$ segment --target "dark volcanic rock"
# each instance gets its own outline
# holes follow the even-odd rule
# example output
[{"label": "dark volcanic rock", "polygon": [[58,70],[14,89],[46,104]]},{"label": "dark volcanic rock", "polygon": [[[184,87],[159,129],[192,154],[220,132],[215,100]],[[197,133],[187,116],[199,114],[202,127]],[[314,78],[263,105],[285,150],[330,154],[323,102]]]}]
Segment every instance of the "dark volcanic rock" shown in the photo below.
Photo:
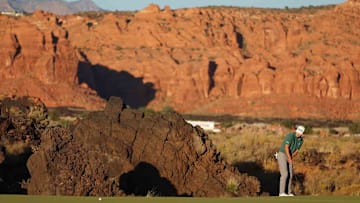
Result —
[{"label": "dark volcanic rock", "polygon": [[48,115],[47,109],[43,102],[40,99],[31,97],[21,97],[17,98],[5,98],[0,101],[0,144],[6,145],[10,145],[19,142],[30,143],[28,144],[38,145],[40,141],[40,136],[47,126],[49,124],[47,119]]},{"label": "dark volcanic rock", "polygon": [[[81,121],[75,128],[73,132],[60,128],[49,129],[43,134],[40,149],[30,157],[27,165],[31,175],[31,179],[28,185],[28,194],[71,195],[99,195],[106,196],[129,195],[145,195],[149,194],[163,196],[203,196],[212,197],[216,196],[255,195],[259,190],[259,182],[254,178],[239,173],[233,168],[228,166],[219,158],[219,154],[204,132],[187,124],[183,118],[177,113],[145,115],[140,111],[126,108],[121,99],[112,97],[104,111],[90,114],[88,118]],[[234,189],[229,190],[229,183]]]},{"label": "dark volcanic rock", "polygon": [[0,194],[9,193],[13,194],[16,193],[26,193],[26,190],[21,185],[23,181],[27,181],[30,177],[29,171],[27,170],[26,163],[29,157],[32,153],[32,149],[36,149],[36,147],[40,145],[40,140],[41,136],[48,124],[47,115],[48,117],[47,109],[42,101],[37,98],[29,97],[20,97],[18,98],[2,98],[0,101]]},{"label": "dark volcanic rock", "polygon": [[43,141],[40,150],[31,156],[27,164],[32,178],[28,187],[28,194],[65,195],[79,195],[83,196],[88,195],[115,195],[120,194],[116,182],[109,179],[106,167],[99,158],[88,153],[85,150],[80,143],[73,142],[73,137],[68,129],[61,128],[52,128],[44,134]]}]

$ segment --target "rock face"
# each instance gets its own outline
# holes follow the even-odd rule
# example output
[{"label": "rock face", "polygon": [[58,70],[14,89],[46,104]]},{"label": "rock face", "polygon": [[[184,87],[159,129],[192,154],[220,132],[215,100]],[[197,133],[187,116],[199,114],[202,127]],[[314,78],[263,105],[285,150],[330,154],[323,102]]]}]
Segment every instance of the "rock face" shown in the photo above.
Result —
[{"label": "rock face", "polygon": [[[146,195],[150,193],[161,196],[202,196],[213,197],[239,195],[255,195],[259,190],[259,183],[255,178],[240,174],[231,167],[227,166],[219,157],[218,153],[207,136],[199,129],[194,128],[188,124],[176,113],[147,115],[139,111],[125,108],[121,99],[112,97],[104,111],[93,113],[86,119],[81,121],[75,128],[73,132],[64,129],[56,128],[50,129],[43,134],[41,146],[29,159],[27,163],[31,176],[27,189],[29,194],[70,195],[99,195],[103,196],[126,195]],[[230,183],[235,189],[227,189]]]},{"label": "rock face", "polygon": [[[59,26],[61,23],[57,17],[43,12],[37,12],[30,17],[19,21],[15,18],[4,16],[0,16],[0,22],[1,26],[0,31],[1,38],[0,47],[0,76],[1,82],[0,84],[1,94],[6,95],[28,96],[29,95],[41,98],[48,106],[75,106],[93,108],[98,108],[102,106],[102,101],[96,98],[96,93],[86,88],[82,88],[78,85],[77,74],[77,68],[79,64],[76,53],[68,39],[68,32]],[[90,105],[89,103],[96,102]]]},{"label": "rock face", "polygon": [[[196,113],[222,113],[261,117],[288,117],[346,119],[357,119],[360,110],[359,39],[359,2],[352,0],[334,7],[330,7],[300,10],[276,10],[229,8],[218,7],[171,10],[168,6],[164,10],[154,4],[136,13],[122,12],[75,15],[58,17],[50,15],[35,15],[17,19],[2,17],[2,40],[0,55],[1,72],[11,78],[11,84],[32,85],[32,89],[11,88],[10,82],[0,87],[1,93],[12,94],[27,94],[41,97],[47,105],[73,105],[99,109],[94,98],[73,99],[75,92],[80,90],[107,99],[111,96],[119,96],[132,107],[146,106],[157,109],[170,105],[179,112]],[[23,74],[25,69],[42,73],[35,75],[41,83],[33,81],[31,83],[15,82],[18,75],[14,71]],[[61,84],[49,90],[43,91],[44,81],[50,83],[57,81]],[[20,28],[28,28],[23,32],[14,32]],[[59,98],[53,95],[66,95],[70,92],[68,96]],[[67,74],[63,78],[56,71]],[[31,44],[31,49],[27,49],[27,43]]]},{"label": "rock face", "polygon": [[[359,23],[359,5],[353,0],[335,7],[328,7],[323,9],[298,11],[225,8],[201,8],[173,10],[167,8],[162,10],[154,4],[134,14],[110,13],[96,19],[84,18],[82,23],[68,19],[64,26],[69,31],[71,44],[79,48],[88,61],[93,64],[100,64],[118,72],[127,71],[136,78],[142,78],[144,82],[150,83],[155,91],[153,95],[154,99],[150,100],[148,106],[157,110],[170,105],[180,112],[197,113],[227,113],[247,116],[352,119],[357,118],[360,101],[359,58],[360,47],[358,41],[359,26],[352,26],[348,22]],[[102,85],[86,77],[82,77],[82,82],[98,86]],[[132,105],[137,100],[125,99],[126,103]],[[125,98],[127,94],[119,90],[117,95]],[[88,22],[92,22],[91,27],[83,26]]]}]

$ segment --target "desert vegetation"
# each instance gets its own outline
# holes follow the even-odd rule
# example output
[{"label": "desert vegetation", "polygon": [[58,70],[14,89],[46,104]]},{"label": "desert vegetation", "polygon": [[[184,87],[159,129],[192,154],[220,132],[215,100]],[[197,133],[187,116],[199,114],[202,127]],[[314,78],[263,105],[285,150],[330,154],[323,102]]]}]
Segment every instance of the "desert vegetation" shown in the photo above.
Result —
[{"label": "desert vegetation", "polygon": [[[294,186],[296,194],[309,195],[360,195],[360,156],[358,153],[360,149],[359,143],[360,137],[353,133],[356,132],[348,129],[355,124],[350,124],[350,127],[335,128],[321,127],[311,128],[304,136],[305,141],[301,151],[295,159],[294,176]],[[256,123],[250,124],[238,122],[223,129],[223,133],[211,134],[210,137],[220,152],[222,157],[229,163],[237,168],[240,172],[244,172],[257,177],[261,183],[263,195],[276,195],[278,190],[278,180],[280,175],[278,171],[278,165],[273,155],[278,149],[285,135],[292,130],[289,128],[292,122],[288,121],[282,123],[274,124]]]},{"label": "desert vegetation", "polygon": [[[120,125],[134,118],[143,119],[148,121],[152,118],[175,117],[182,126],[189,130],[193,130],[201,136],[194,140],[195,151],[201,154],[206,149],[202,139],[205,139],[206,146],[213,150],[214,160],[234,166],[235,172],[222,178],[224,190],[234,195],[242,196],[244,190],[253,187],[257,194],[264,196],[271,195],[277,195],[279,174],[277,163],[273,155],[277,151],[284,136],[297,124],[301,124],[307,126],[303,148],[295,160],[294,187],[296,194],[305,195],[348,195],[359,196],[360,168],[359,142],[360,138],[357,130],[358,122],[340,121],[323,121],[280,119],[242,118],[234,116],[207,116],[183,115],[185,119],[210,120],[216,120],[222,125],[222,132],[214,134],[210,133],[206,136],[200,128],[192,129],[185,125],[184,119],[177,114],[171,106],[164,107],[162,111],[157,112],[149,108],[143,107],[136,111],[123,106],[121,120]],[[112,118],[111,114],[106,116],[100,112],[93,112],[72,108],[57,108],[47,109],[39,100],[22,98],[19,104],[10,99],[4,100],[2,115],[9,122],[3,122],[4,130],[2,142],[6,149],[7,161],[2,165],[10,168],[17,163],[26,169],[26,161],[33,151],[38,155],[42,148],[39,144],[59,141],[73,137],[67,135],[76,128],[81,133],[89,128],[85,124],[101,115],[106,119]],[[13,187],[12,192],[27,192],[20,188],[19,182],[26,187],[29,183],[25,181],[30,175],[25,172],[21,177],[15,176],[11,179],[7,178],[7,183]],[[143,194],[149,196],[163,196],[161,192],[152,189],[152,184]],[[75,148],[65,151],[70,155],[74,153],[70,150],[78,150],[78,145],[73,144]],[[181,136],[191,140],[189,131]],[[156,167],[142,163],[149,167],[158,174]],[[109,112],[117,106],[109,106],[105,112]],[[142,124],[141,126],[156,126],[152,124]],[[86,149],[81,154],[86,157]],[[11,157],[15,157],[17,161],[13,162]],[[244,173],[254,177],[242,178],[247,177]],[[140,122],[135,120],[131,125]],[[23,117],[22,123],[17,122]],[[164,136],[169,132],[164,130]],[[145,132],[140,135],[148,136]],[[101,127],[98,129],[105,129],[108,127]],[[54,150],[54,157],[58,153]],[[24,107],[18,104],[29,105]],[[82,124],[84,129],[79,130]],[[243,173],[240,177],[237,172]],[[195,152],[190,150],[187,154]],[[15,129],[6,130],[10,127]],[[51,127],[50,131],[46,126]],[[156,132],[151,130],[146,132]],[[118,116],[113,117],[117,120]],[[94,120],[98,125],[98,121]],[[97,136],[96,132],[93,136]]]}]

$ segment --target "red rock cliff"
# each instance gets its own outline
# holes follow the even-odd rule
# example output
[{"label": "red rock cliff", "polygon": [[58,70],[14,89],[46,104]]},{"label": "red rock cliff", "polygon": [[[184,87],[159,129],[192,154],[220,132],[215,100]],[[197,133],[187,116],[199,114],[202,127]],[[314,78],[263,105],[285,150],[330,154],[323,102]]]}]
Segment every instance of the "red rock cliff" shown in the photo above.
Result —
[{"label": "red rock cliff", "polygon": [[22,96],[27,95],[36,96],[44,100],[47,105],[52,106],[75,106],[91,108],[99,108],[101,105],[101,100],[86,94],[86,91],[92,92],[78,87],[77,72],[79,61],[76,54],[77,53],[68,40],[68,32],[60,26],[58,18],[50,14],[40,12],[36,12],[31,16],[20,18],[16,18],[5,16],[0,16],[0,33],[1,37],[0,46],[0,76],[1,80],[0,84],[1,94]]},{"label": "red rock cliff", "polygon": [[[89,86],[105,99],[112,95],[121,96],[125,102],[133,106],[147,106],[160,109],[165,106],[172,106],[178,111],[196,113],[227,113],[241,115],[276,117],[292,117],[356,119],[360,111],[360,92],[359,65],[360,59],[359,26],[360,18],[358,1],[350,1],[335,7],[295,10],[276,10],[229,8],[218,7],[171,10],[168,6],[162,10],[156,4],[136,13],[117,12],[113,13],[62,17],[58,19],[61,25],[56,36],[66,35],[64,41],[77,50],[79,59],[87,63],[81,67],[80,82]],[[10,35],[7,40],[10,47],[9,60],[17,57],[17,40]],[[34,17],[26,18],[28,22],[34,22]]]}]

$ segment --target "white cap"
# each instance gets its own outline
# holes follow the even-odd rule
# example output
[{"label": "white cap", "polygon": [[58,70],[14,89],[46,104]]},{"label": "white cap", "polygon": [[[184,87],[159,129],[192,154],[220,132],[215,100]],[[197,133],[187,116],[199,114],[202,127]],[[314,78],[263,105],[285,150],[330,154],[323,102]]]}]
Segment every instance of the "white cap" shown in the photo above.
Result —
[{"label": "white cap", "polygon": [[303,126],[298,126],[296,130],[297,133],[302,134],[304,133],[305,129],[305,127]]}]

